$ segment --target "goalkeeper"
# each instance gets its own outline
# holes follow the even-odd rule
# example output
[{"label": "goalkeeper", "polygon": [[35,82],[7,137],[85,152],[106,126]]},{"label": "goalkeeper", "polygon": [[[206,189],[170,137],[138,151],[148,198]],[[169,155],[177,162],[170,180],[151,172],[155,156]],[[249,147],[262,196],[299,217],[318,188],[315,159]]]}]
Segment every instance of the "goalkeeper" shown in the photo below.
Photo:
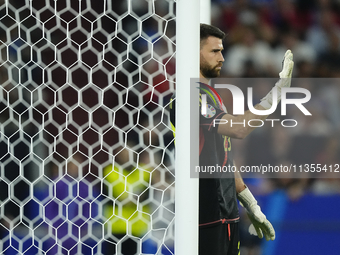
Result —
[{"label": "goalkeeper", "polygon": [[[267,241],[275,239],[275,232],[273,226],[266,218],[256,200],[238,173],[227,178],[200,178],[199,183],[199,255],[239,255],[239,214],[237,200],[244,206],[252,223],[249,229],[250,233],[256,235],[260,238],[264,237]],[[201,24],[200,29],[200,76],[201,80],[200,95],[200,105],[202,96],[206,94],[207,108],[207,114],[200,116],[200,127],[199,132],[200,138],[199,151],[200,155],[199,160],[200,166],[234,166],[231,143],[230,138],[244,139],[255,127],[236,125],[231,127],[227,125],[213,125],[214,119],[224,119],[229,122],[244,122],[254,118],[264,120],[269,116],[258,116],[247,110],[243,116],[234,116],[228,113],[218,93],[208,83],[211,78],[219,77],[221,68],[224,61],[222,53],[225,33],[213,26]],[[289,49],[285,54],[283,64],[283,70],[279,73],[280,79],[269,93],[254,108],[258,110],[269,110],[273,103],[278,103],[281,98],[281,88],[290,86],[293,68],[293,55]],[[175,105],[173,96],[170,106],[170,118],[173,128],[175,128]],[[273,88],[278,92],[273,94]],[[272,99],[275,94],[277,100]]]}]

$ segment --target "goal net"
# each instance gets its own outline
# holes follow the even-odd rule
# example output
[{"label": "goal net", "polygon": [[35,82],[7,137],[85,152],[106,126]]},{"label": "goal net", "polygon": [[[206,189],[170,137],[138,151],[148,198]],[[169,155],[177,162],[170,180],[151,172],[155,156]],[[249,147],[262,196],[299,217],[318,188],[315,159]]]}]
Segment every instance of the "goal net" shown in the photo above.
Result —
[{"label": "goal net", "polygon": [[175,0],[47,0],[43,1],[23,0],[0,0],[0,156],[1,164],[0,187],[0,254],[173,254],[174,238],[174,179],[173,137],[168,122],[167,105],[174,90],[175,70]]}]

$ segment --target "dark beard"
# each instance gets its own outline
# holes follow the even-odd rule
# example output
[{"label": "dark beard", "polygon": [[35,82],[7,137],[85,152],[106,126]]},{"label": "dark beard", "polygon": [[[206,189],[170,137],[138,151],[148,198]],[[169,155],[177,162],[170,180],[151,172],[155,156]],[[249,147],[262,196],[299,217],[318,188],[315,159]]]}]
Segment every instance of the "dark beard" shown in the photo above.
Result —
[{"label": "dark beard", "polygon": [[212,68],[205,64],[203,64],[202,66],[201,64],[200,70],[202,75],[206,78],[215,78],[219,76],[220,74],[220,70],[218,70],[214,68]]}]

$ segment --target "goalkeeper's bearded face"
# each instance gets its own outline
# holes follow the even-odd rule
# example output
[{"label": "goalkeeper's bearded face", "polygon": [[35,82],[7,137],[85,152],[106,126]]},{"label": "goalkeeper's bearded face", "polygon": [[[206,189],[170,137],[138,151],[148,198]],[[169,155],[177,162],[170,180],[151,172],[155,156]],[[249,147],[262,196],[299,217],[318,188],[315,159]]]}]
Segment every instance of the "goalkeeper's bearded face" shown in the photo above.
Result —
[{"label": "goalkeeper's bearded face", "polygon": [[223,54],[222,53],[223,47],[222,40],[216,37],[210,36],[201,43],[200,56],[200,69],[201,75],[202,75],[206,78],[215,78],[219,76],[224,60]]}]

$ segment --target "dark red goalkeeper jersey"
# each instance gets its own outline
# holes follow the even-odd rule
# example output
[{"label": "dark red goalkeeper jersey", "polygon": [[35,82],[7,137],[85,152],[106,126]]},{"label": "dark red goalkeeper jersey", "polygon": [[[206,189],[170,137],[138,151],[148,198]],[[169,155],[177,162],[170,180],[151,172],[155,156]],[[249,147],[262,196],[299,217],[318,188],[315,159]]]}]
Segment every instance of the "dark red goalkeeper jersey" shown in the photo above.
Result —
[{"label": "dark red goalkeeper jersey", "polygon": [[[229,222],[237,222],[239,218],[234,175],[232,172],[222,171],[233,166],[232,149],[230,138],[217,133],[218,126],[223,115],[227,113],[221,98],[214,88],[206,84],[200,83],[200,112],[201,114],[202,95],[206,95],[207,106],[205,115],[200,114],[200,122],[199,133],[200,137],[199,146],[199,166],[200,175],[199,186],[199,221],[200,227],[207,227],[213,224]],[[173,95],[170,107],[170,121],[175,128],[175,95]],[[211,175],[211,170],[215,171]]]}]

